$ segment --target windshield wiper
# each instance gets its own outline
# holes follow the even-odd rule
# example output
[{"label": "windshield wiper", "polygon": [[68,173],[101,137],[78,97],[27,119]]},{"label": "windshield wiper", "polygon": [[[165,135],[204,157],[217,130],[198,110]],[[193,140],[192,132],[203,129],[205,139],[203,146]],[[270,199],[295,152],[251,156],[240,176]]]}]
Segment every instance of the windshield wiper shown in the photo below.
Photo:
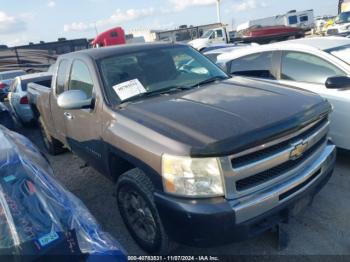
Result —
[{"label": "windshield wiper", "polygon": [[208,79],[202,81],[192,86],[193,87],[194,87],[210,83],[214,82],[218,80],[225,80],[230,78],[231,77],[223,76],[216,76],[212,77]]}]

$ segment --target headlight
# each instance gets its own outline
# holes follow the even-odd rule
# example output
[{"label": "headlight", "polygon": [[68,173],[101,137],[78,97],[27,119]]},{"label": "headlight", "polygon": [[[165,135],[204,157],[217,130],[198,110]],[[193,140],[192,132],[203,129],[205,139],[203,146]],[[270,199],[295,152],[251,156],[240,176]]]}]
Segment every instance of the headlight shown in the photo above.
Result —
[{"label": "headlight", "polygon": [[223,183],[219,161],[217,158],[196,158],[172,156],[168,155],[163,155],[162,160],[162,172],[164,188],[166,192],[183,196],[192,196],[207,197],[220,196],[224,195]]}]

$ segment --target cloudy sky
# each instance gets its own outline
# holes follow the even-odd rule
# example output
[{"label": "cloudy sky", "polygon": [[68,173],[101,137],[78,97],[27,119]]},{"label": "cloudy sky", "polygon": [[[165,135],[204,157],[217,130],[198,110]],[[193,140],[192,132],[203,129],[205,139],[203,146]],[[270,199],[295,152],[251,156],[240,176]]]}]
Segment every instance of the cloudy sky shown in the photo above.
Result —
[{"label": "cloudy sky", "polygon": [[[6,44],[11,46],[41,41],[54,41],[59,37],[65,37],[69,39],[82,37],[93,38],[96,34],[96,30],[100,32],[114,26],[121,25],[126,31],[137,28],[160,29],[168,29],[183,24],[196,25],[216,22],[216,13],[215,0],[109,0],[0,0],[0,44]],[[281,14],[293,9],[299,10],[314,9],[315,15],[328,14],[337,14],[337,0],[221,0],[222,20],[229,25],[242,23],[248,20]]]}]

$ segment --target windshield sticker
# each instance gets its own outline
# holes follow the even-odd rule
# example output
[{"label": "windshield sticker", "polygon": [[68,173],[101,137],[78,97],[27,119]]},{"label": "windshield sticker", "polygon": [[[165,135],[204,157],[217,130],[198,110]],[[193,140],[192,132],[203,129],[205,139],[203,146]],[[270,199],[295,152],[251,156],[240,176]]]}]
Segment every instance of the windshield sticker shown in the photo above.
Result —
[{"label": "windshield sticker", "polygon": [[132,79],[134,80],[127,81],[113,86],[114,91],[115,91],[118,96],[122,101],[142,93],[146,93],[146,89],[144,87],[138,79]]}]

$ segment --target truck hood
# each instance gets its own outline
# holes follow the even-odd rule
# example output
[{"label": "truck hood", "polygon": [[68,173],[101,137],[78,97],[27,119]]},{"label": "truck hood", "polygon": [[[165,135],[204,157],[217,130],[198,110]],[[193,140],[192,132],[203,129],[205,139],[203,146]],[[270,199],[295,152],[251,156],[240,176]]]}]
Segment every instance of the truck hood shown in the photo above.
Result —
[{"label": "truck hood", "polygon": [[208,43],[208,39],[204,38],[200,38],[193,40],[188,43],[191,46],[197,49],[199,48],[197,47],[201,47],[204,46]]},{"label": "truck hood", "polygon": [[285,86],[277,85],[239,77],[207,85],[188,91],[166,96],[150,98],[130,104],[122,110],[117,111],[123,115],[163,135],[190,147],[192,156],[215,156],[232,154],[277,138],[288,133],[293,132],[329,112],[331,108],[329,103],[319,96],[305,91],[292,89]]}]

